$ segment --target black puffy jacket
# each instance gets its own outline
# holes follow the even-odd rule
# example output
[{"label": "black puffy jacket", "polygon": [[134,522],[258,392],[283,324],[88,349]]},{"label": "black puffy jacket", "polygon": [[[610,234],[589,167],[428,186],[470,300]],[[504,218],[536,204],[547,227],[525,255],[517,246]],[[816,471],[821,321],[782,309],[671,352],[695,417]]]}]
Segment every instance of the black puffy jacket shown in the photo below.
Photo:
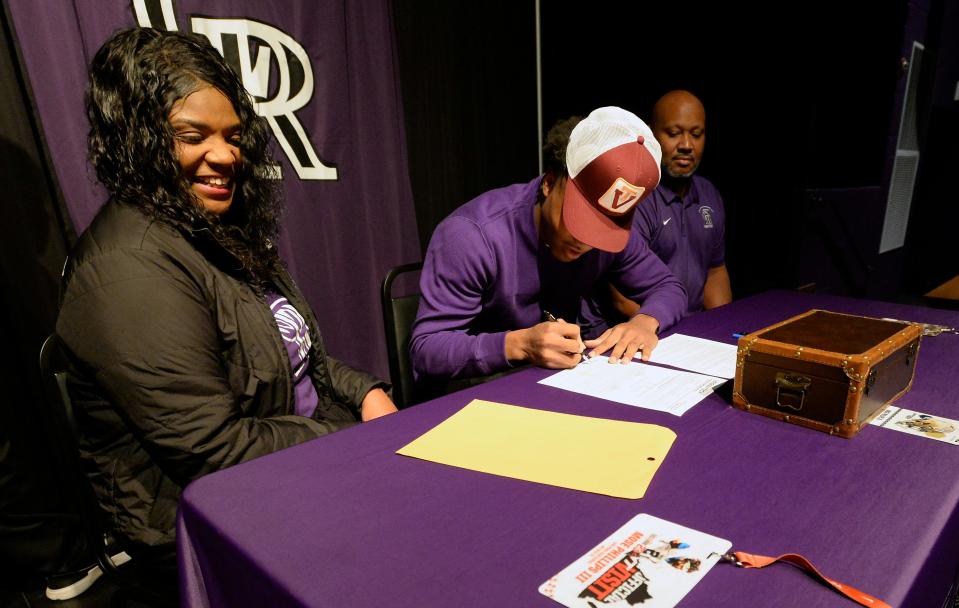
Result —
[{"label": "black puffy jacket", "polygon": [[206,474],[350,426],[359,419],[360,403],[370,389],[388,385],[327,356],[310,307],[285,271],[275,278],[275,286],[305,318],[311,331],[311,375],[321,403],[312,418],[294,415],[294,396],[290,360],[268,305],[246,284],[228,271],[237,262],[201,233],[188,235],[150,218],[136,208],[108,202],[78,242],[64,275],[64,297],[56,327],[73,361],[70,388],[76,406],[83,454],[95,464],[92,474],[99,501],[122,537],[139,544],[161,546],[173,543],[177,501],[187,483]]}]

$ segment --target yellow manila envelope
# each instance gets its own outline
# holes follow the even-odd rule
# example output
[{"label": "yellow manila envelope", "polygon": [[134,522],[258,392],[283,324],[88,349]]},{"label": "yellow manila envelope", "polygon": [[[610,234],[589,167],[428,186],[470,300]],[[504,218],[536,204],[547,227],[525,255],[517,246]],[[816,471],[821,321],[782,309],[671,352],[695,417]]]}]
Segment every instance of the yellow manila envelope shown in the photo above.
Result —
[{"label": "yellow manila envelope", "polygon": [[662,426],[596,418],[545,411],[474,399],[465,407],[397,452],[402,455],[497,475],[623,498],[642,498],[650,482],[676,438],[675,432]]}]

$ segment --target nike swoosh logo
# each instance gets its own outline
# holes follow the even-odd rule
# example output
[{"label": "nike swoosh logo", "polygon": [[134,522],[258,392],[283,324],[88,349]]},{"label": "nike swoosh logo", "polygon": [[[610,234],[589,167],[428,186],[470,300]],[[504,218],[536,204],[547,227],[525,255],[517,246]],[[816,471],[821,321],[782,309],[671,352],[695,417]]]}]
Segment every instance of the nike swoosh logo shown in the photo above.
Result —
[{"label": "nike swoosh logo", "polygon": [[667,225],[672,218],[669,218],[665,220],[663,222],[664,227],[666,225]]}]

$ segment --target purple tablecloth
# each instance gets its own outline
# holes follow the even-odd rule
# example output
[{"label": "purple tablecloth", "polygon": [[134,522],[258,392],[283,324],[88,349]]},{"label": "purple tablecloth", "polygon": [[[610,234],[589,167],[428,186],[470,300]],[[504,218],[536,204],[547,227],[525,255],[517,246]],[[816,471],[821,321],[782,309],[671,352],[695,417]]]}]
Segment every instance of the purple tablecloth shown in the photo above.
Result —
[{"label": "purple tablecloth", "polygon": [[[377,607],[557,607],[536,588],[641,511],[733,541],[733,549],[768,555],[799,551],[828,575],[901,607],[939,608],[956,577],[959,554],[959,447],[871,426],[850,441],[737,410],[714,394],[680,417],[587,397],[535,383],[552,372],[532,368],[200,479],[187,488],[181,501],[178,534],[182,593],[185,606],[269,605]],[[678,438],[642,500],[624,500],[489,475],[399,456],[394,452],[475,398],[596,417],[660,424],[675,430]],[[770,292],[686,319],[674,331],[733,344],[732,332],[752,331],[812,308],[959,326],[959,313],[947,311],[794,292]],[[804,607],[849,606],[853,604],[789,565],[746,571],[721,562],[681,601],[682,608]],[[902,407],[959,419],[959,335],[924,338],[913,388],[897,403]]]}]

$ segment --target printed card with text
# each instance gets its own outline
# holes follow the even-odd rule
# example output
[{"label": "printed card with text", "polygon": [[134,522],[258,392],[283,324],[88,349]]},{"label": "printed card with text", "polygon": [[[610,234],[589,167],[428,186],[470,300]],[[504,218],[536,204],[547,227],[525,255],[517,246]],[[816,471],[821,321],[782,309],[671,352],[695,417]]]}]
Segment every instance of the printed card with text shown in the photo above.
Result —
[{"label": "printed card with text", "polygon": [[870,424],[952,444],[959,445],[959,421],[943,417],[931,415],[892,406],[888,407],[872,420]]},{"label": "printed card with text", "polygon": [[669,608],[675,606],[731,547],[731,542],[646,514],[639,514],[585,555],[540,586],[541,593],[570,608],[593,608],[641,606],[645,608]]}]

